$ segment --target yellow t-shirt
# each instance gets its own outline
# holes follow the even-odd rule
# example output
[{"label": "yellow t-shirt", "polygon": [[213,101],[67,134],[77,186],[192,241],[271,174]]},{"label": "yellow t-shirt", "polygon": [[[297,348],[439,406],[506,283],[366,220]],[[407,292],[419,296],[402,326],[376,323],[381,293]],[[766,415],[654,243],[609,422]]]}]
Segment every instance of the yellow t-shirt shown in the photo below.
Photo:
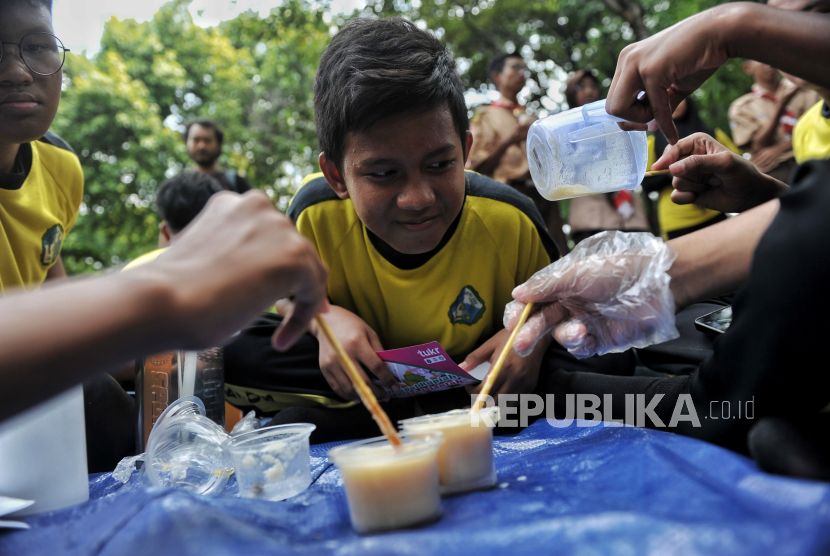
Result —
[{"label": "yellow t-shirt", "polygon": [[826,103],[822,100],[811,107],[798,121],[794,129],[792,139],[795,158],[798,163],[802,163],[808,160],[823,159],[830,157],[830,106],[825,109]]},{"label": "yellow t-shirt", "polygon": [[21,146],[13,173],[0,175],[0,295],[14,288],[37,289],[45,279],[48,271],[58,258],[64,238],[74,226],[83,196],[84,178],[78,158],[64,141],[50,132],[41,139]]},{"label": "yellow t-shirt", "polygon": [[384,348],[391,349],[438,341],[455,360],[460,360],[501,328],[504,308],[511,299],[512,290],[559,255],[532,202],[508,186],[468,171],[466,200],[452,234],[440,250],[415,268],[410,268],[414,256],[395,253],[365,228],[355,212],[351,199],[342,200],[336,197],[324,178],[318,177],[306,183],[293,200],[289,212],[299,231],[310,239],[329,268],[328,294],[332,303],[356,313],[377,333]]}]

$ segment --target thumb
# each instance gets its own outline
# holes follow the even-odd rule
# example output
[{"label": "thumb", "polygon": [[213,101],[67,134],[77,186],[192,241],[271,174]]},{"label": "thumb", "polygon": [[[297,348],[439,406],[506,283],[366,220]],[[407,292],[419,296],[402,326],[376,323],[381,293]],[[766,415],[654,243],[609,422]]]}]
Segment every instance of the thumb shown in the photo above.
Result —
[{"label": "thumb", "polygon": [[722,174],[728,171],[731,160],[731,156],[727,153],[716,153],[718,154],[697,155],[693,155],[671,164],[669,168],[673,176],[685,176],[693,174],[708,173]]}]

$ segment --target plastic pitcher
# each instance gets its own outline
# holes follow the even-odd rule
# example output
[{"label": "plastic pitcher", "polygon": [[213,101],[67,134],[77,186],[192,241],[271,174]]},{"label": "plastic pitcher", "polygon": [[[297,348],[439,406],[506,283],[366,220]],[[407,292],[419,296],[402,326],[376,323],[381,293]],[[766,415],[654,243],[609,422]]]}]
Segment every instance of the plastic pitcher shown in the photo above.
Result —
[{"label": "plastic pitcher", "polygon": [[646,170],[648,152],[646,131],[623,131],[617,123],[626,121],[606,113],[604,99],[596,102],[536,121],[529,129],[527,140],[527,152],[531,176],[538,191],[545,199],[554,200],[637,188],[642,181]]}]

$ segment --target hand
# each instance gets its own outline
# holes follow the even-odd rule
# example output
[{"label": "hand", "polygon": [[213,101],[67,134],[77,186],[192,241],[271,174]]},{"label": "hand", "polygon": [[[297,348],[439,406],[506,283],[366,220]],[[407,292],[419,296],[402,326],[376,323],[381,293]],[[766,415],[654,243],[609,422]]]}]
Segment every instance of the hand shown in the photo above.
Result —
[{"label": "hand", "polygon": [[652,170],[670,169],[674,177],[671,198],[676,204],[683,205],[693,203],[702,207],[723,212],[742,212],[768,201],[787,188],[785,184],[758,171],[754,165],[742,157],[732,152],[704,133],[696,133],[679,141],[676,145],[667,147],[662,157],[653,164]]},{"label": "hand", "polygon": [[534,122],[529,122],[527,123],[519,124],[512,132],[508,137],[508,144],[518,144],[525,140],[526,140],[530,126]]},{"label": "hand", "polygon": [[627,233],[612,231],[595,235],[578,244],[572,252],[533,275],[528,281],[512,291],[516,301],[509,303],[505,312],[505,327],[511,331],[525,303],[532,302],[538,305],[516,337],[514,348],[518,354],[528,354],[540,339],[553,329],[556,340],[578,358],[624,351],[632,347],[644,347],[678,337],[674,324],[675,301],[669,286],[668,271],[677,254],[658,238],[646,233]]},{"label": "hand", "polygon": [[[494,397],[501,393],[531,393],[536,387],[542,359],[550,341],[542,340],[527,357],[520,356],[513,350],[508,354],[503,367],[495,381],[491,390],[490,395]],[[492,369],[501,353],[511,332],[503,329],[488,340],[477,349],[469,354],[465,360],[459,366],[466,371],[472,370],[482,363],[489,361]],[[466,388],[469,393],[479,393],[483,382]]]},{"label": "hand", "polygon": [[[387,401],[391,398],[387,391],[375,384],[364,372],[364,368],[381,381],[386,387],[395,392],[399,390],[398,381],[377,354],[383,348],[376,333],[357,315],[341,307],[331,306],[325,317],[332,331],[342,344],[345,351],[357,365],[358,371],[380,401]],[[333,390],[344,399],[359,401],[359,397],[351,381],[338,360],[334,350],[320,330],[312,322],[311,331],[317,338],[320,345],[319,364],[324,377]]]},{"label": "hand", "polygon": [[[735,10],[732,6],[724,5],[707,10],[680,22],[651,37],[628,46],[621,52],[607,99],[606,108],[609,113],[633,122],[645,123],[654,120],[671,144],[677,143],[679,136],[672,120],[673,111],[681,101],[702,85],[729,57],[725,34],[720,23]],[[643,90],[647,98],[637,99]]]},{"label": "hand", "polygon": [[293,311],[274,334],[273,343],[279,349],[286,349],[302,334],[315,314],[326,308],[326,292],[327,270],[308,241],[297,232],[290,220],[278,212],[264,193],[256,190],[240,195],[228,192],[220,192],[213,196],[199,215],[177,238],[170,248],[154,261],[124,274],[126,280],[132,277],[150,279],[165,286],[171,293],[170,314],[158,315],[160,320],[167,319],[166,328],[176,335],[181,348],[203,348],[220,344],[280,298],[292,294],[296,301]]},{"label": "hand", "polygon": [[770,168],[774,167],[776,159],[785,151],[791,148],[791,141],[783,141],[767,147],[759,149],[754,155],[753,153],[751,160],[754,165],[759,168]]}]

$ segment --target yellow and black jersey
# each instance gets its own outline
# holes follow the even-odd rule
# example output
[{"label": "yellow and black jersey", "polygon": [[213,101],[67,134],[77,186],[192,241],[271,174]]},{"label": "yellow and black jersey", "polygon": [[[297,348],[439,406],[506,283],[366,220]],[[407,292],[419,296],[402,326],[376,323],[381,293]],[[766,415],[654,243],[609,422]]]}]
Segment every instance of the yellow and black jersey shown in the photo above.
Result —
[{"label": "yellow and black jersey", "polygon": [[82,200],[84,179],[79,160],[68,144],[55,134],[48,133],[41,140],[21,145],[11,174],[0,173],[0,295],[13,288],[36,289],[45,279],[49,268],[58,260],[63,240],[75,223]]},{"label": "yellow and black jersey", "polygon": [[294,197],[288,212],[300,232],[310,239],[329,268],[328,295],[332,303],[356,313],[377,333],[384,348],[391,349],[438,341],[455,360],[459,361],[502,327],[504,307],[512,298],[512,290],[560,255],[532,201],[506,185],[475,173],[467,172],[466,197],[461,211],[436,249],[426,254],[407,255],[397,252],[366,228],[356,214],[351,199],[341,200],[334,194],[322,174],[312,176]]},{"label": "yellow and black jersey", "polygon": [[827,102],[822,100],[810,108],[798,121],[794,129],[792,138],[794,155],[797,162],[801,163],[811,160],[820,160],[830,158],[830,107]]}]

